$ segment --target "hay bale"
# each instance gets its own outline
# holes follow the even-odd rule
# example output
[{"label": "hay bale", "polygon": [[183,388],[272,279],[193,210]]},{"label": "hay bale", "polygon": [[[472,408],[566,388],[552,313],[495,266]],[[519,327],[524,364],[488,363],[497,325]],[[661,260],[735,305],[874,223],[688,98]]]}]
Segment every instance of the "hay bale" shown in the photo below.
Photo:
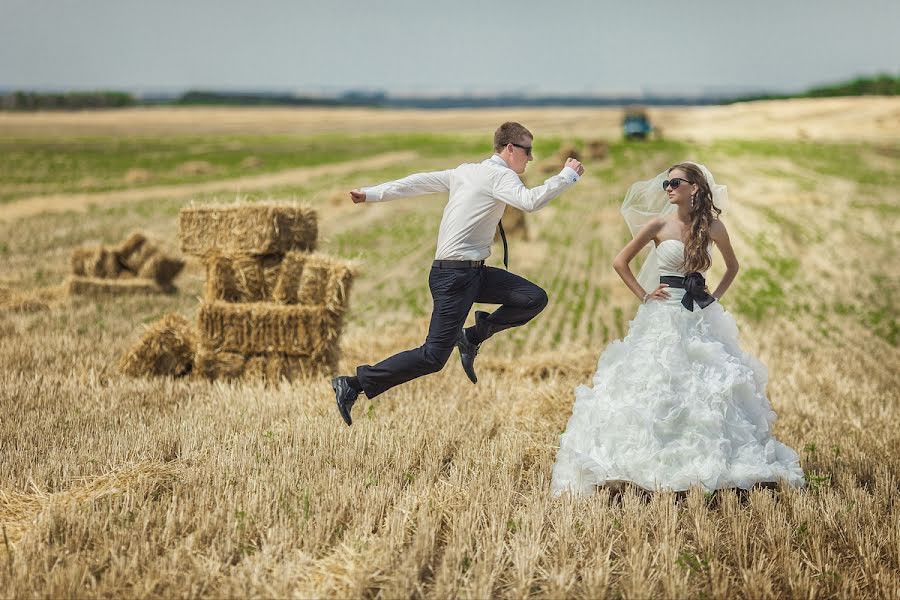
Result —
[{"label": "hay bale", "polygon": [[196,335],[187,319],[179,314],[167,314],[162,320],[148,328],[137,344],[124,355],[119,363],[119,368],[124,374],[135,377],[144,376],[165,376],[180,377],[190,373],[193,367],[196,350]]},{"label": "hay bale", "polygon": [[156,295],[169,291],[160,287],[155,281],[141,278],[127,279],[111,279],[90,277],[70,276],[64,284],[66,297],[80,296],[97,298],[102,297],[110,297],[130,295]]},{"label": "hay bale", "polygon": [[193,161],[188,161],[183,163],[177,167],[176,172],[182,175],[205,175],[217,173],[219,169],[207,161],[197,160]]},{"label": "hay bale", "polygon": [[146,240],[138,246],[132,249],[130,253],[126,256],[121,256],[120,261],[125,269],[134,274],[138,274],[144,266],[149,261],[160,253],[158,247],[152,241]]},{"label": "hay bale", "polygon": [[283,254],[293,250],[312,251],[315,247],[318,233],[316,215],[313,209],[297,203],[271,203],[263,203],[222,205],[218,204],[190,205],[180,210],[179,225],[182,250],[186,253],[200,256],[253,254],[257,255]]},{"label": "hay bale", "polygon": [[[501,221],[505,232],[508,239],[528,239],[528,232],[525,215],[524,211],[511,206],[506,206]],[[499,234],[499,226],[494,237],[494,243],[501,242],[502,240]]]},{"label": "hay bale", "polygon": [[266,301],[272,300],[283,262],[281,255],[266,255],[260,256],[240,255],[238,256],[211,256],[206,259],[207,274],[205,296],[206,300],[219,300],[234,303]]},{"label": "hay bale", "polygon": [[134,231],[128,237],[113,248],[113,252],[118,255],[120,263],[125,267],[133,271],[138,271],[140,264],[136,269],[130,266],[129,261],[133,255],[141,250],[148,241],[147,237],[139,231]]},{"label": "hay bale", "polygon": [[609,154],[609,144],[604,140],[594,139],[588,141],[586,145],[586,155],[588,159],[595,160],[604,160]]},{"label": "hay bale", "polygon": [[185,265],[185,261],[179,259],[168,257],[162,254],[156,254],[149,259],[141,268],[138,274],[139,278],[149,279],[154,281],[163,287],[170,287],[173,279],[181,272]]},{"label": "hay bale", "polygon": [[562,144],[556,155],[561,169],[565,162],[569,158],[573,158],[579,161],[583,159],[581,151],[571,142],[567,142]]},{"label": "hay bale", "polygon": [[228,352],[217,352],[201,347],[198,351],[195,358],[194,373],[209,380],[224,379],[239,379],[243,374],[247,357],[240,353]]},{"label": "hay bale", "polygon": [[216,301],[201,304],[198,319],[202,345],[210,350],[256,354],[278,352],[298,356],[314,356],[321,355],[338,341],[343,325],[341,315],[328,311],[322,306],[283,305],[271,303],[230,304]]},{"label": "hay bale", "polygon": [[70,260],[73,275],[102,278],[116,278],[123,269],[116,254],[104,246],[81,247],[73,249]]},{"label": "hay bale", "polygon": [[301,304],[309,306],[323,306],[330,312],[341,315],[348,309],[350,288],[355,274],[353,264],[319,254],[291,253],[285,256],[274,292],[273,297],[276,302],[284,304]]},{"label": "hay bale", "polygon": [[282,380],[293,381],[307,377],[333,373],[336,369],[338,354],[333,352],[311,357],[294,356],[280,353],[246,355],[234,352],[219,352],[201,348],[196,355],[194,371],[198,375],[210,380],[220,379],[250,381],[262,381],[270,383],[276,383]]},{"label": "hay bale", "polygon": [[127,171],[123,177],[123,180],[127,183],[144,183],[152,180],[154,177],[152,172],[146,169],[140,168],[132,168]]}]

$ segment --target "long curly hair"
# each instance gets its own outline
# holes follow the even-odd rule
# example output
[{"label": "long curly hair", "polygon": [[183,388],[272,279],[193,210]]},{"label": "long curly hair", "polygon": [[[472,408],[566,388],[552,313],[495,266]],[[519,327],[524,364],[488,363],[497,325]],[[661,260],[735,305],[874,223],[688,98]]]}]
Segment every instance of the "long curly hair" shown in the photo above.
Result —
[{"label": "long curly hair", "polygon": [[683,268],[686,273],[707,271],[711,264],[711,257],[709,253],[710,238],[709,229],[713,220],[719,217],[721,210],[714,205],[711,190],[707,181],[701,170],[694,163],[685,162],[671,166],[668,173],[677,168],[684,172],[690,182],[695,183],[699,188],[698,192],[693,197],[691,209],[691,222],[689,231],[685,241],[685,255]]}]

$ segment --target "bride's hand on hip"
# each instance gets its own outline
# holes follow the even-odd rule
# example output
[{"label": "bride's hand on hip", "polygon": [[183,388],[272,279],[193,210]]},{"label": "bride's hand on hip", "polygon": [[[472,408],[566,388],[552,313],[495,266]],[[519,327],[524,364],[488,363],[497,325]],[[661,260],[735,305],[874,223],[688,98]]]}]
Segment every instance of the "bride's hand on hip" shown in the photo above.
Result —
[{"label": "bride's hand on hip", "polygon": [[650,293],[646,296],[644,301],[655,300],[666,300],[670,298],[670,294],[666,290],[665,288],[670,287],[666,284],[660,284],[654,291]]}]

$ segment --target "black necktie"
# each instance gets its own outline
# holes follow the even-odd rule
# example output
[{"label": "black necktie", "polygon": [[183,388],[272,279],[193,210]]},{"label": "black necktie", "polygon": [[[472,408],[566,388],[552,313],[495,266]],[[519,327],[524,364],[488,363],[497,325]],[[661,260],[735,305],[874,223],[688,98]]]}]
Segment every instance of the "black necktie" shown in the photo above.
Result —
[{"label": "black necktie", "polygon": [[502,224],[502,220],[498,222],[499,232],[502,240],[504,253],[503,261],[505,267],[508,271],[508,245],[506,236]]}]

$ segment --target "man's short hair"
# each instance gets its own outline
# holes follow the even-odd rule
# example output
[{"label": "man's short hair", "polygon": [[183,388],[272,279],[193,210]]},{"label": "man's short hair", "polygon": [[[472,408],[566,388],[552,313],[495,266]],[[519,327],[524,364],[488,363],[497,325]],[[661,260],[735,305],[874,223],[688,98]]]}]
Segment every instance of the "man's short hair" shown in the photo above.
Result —
[{"label": "man's short hair", "polygon": [[529,130],[517,122],[505,122],[495,131],[494,138],[494,150],[499,153],[509,143],[517,144],[524,142],[526,137],[533,140],[533,136]]}]

